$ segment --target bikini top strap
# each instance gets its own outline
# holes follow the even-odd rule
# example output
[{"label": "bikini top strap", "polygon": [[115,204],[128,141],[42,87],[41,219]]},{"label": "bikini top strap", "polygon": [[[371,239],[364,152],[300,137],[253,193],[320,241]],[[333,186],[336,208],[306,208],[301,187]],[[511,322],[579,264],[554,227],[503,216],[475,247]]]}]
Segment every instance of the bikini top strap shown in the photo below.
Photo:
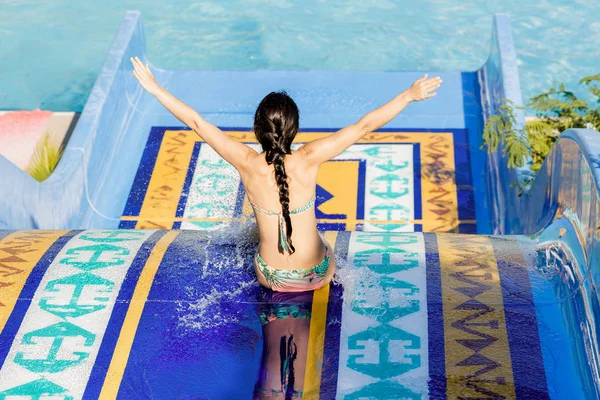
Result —
[{"label": "bikini top strap", "polygon": [[[289,248],[287,244],[287,232],[285,219],[283,217],[281,212],[274,212],[260,208],[260,207],[253,203],[248,199],[253,208],[258,212],[268,215],[278,215],[279,235],[279,239],[281,247],[283,251],[289,253]],[[309,202],[305,205],[290,211],[290,214],[297,214],[307,210],[314,204],[317,195],[314,195]]]},{"label": "bikini top strap", "polygon": [[290,214],[297,214],[307,210],[314,204],[316,197],[314,194],[313,196],[309,202],[303,206],[300,207],[290,211]]},{"label": "bikini top strap", "polygon": [[[300,207],[292,210],[290,210],[290,214],[297,214],[307,210],[313,205],[316,199],[316,198],[315,194],[313,196],[309,202],[303,206]],[[261,208],[248,199],[248,200],[251,205],[257,212],[262,213],[268,215],[279,215],[282,213],[280,212],[275,212]]]},{"label": "bikini top strap", "polygon": [[257,212],[262,213],[268,215],[278,215],[281,213],[278,213],[263,209],[248,199],[251,205]]}]

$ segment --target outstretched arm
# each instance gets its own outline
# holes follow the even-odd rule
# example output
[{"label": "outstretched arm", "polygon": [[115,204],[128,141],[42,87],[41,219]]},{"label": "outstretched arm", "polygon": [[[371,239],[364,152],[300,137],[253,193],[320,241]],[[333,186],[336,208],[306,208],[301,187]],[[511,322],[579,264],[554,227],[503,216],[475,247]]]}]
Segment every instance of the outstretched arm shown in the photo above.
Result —
[{"label": "outstretched arm", "polygon": [[133,73],[143,88],[158,99],[162,105],[178,119],[193,130],[214,149],[217,153],[238,170],[243,169],[246,164],[248,159],[255,151],[249,147],[231,138],[214,125],[204,120],[200,114],[174,96],[156,82],[153,75],[150,70],[148,65],[145,65],[136,57],[131,59],[134,69]]},{"label": "outstretched arm", "polygon": [[418,101],[433,97],[437,94],[434,91],[441,85],[442,80],[438,77],[428,79],[426,74],[423,77],[415,81],[411,87],[384,105],[370,112],[363,117],[356,123],[348,126],[327,137],[315,140],[308,143],[300,148],[308,161],[312,164],[320,164],[333,158],[340,154],[353,144],[367,134],[380,128],[389,122],[395,117],[412,101]]}]

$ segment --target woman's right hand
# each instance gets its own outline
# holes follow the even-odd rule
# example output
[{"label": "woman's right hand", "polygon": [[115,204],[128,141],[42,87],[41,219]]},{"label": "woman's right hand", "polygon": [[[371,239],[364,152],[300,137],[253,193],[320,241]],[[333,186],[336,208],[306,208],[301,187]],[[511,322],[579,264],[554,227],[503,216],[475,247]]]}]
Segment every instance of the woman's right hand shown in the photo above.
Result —
[{"label": "woman's right hand", "polygon": [[435,90],[440,87],[442,81],[439,76],[433,78],[427,79],[428,75],[426,73],[424,76],[416,80],[412,85],[407,91],[411,101],[419,101],[433,97],[436,95]]}]

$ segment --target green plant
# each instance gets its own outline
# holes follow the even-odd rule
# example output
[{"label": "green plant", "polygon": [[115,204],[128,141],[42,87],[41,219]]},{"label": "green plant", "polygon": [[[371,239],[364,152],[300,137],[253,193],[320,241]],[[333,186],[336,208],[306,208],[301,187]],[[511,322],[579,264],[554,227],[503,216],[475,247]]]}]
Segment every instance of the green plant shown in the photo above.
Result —
[{"label": "green plant", "polygon": [[[600,87],[596,85],[600,80],[600,73],[595,75],[582,78],[579,84],[585,84],[592,95],[596,100],[590,104],[584,99],[578,99],[574,93],[565,89],[564,84],[533,97],[527,105],[536,111],[536,118],[525,122],[525,127],[517,127],[513,103],[505,99],[498,109],[496,114],[490,117],[486,123],[484,128],[482,148],[487,147],[490,153],[496,151],[499,144],[503,143],[503,155],[508,157],[508,168],[523,167],[528,156],[531,156],[530,170],[537,173],[557,138],[564,130],[572,128],[584,128],[600,130]],[[534,178],[530,178],[523,185],[527,186]]]},{"label": "green plant", "polygon": [[60,144],[55,143],[55,139],[53,141],[51,132],[46,131],[38,142],[36,148],[26,169],[26,172],[30,174],[35,179],[41,182],[48,178],[58,163],[62,155],[62,150]]},{"label": "green plant", "polygon": [[487,146],[489,153],[497,151],[499,144],[503,144],[503,156],[508,156],[508,168],[522,167],[525,163],[529,150],[529,145],[526,132],[523,128],[518,128],[516,118],[514,114],[514,103],[507,99],[503,99],[503,103],[498,108],[496,114],[489,117],[484,127],[482,148]]}]

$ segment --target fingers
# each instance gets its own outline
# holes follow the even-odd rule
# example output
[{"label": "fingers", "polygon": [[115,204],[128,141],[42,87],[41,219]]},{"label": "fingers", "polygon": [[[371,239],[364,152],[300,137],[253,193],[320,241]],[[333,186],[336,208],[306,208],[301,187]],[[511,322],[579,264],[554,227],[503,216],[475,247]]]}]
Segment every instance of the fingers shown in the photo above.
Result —
[{"label": "fingers", "polygon": [[439,76],[437,77],[429,78],[428,80],[428,74],[424,74],[424,76],[416,80],[414,85],[421,88],[421,90],[424,90],[425,92],[429,92],[436,89],[441,85],[442,81],[442,80]]},{"label": "fingers", "polygon": [[152,76],[152,73],[149,68],[149,64],[144,65],[138,57],[134,57],[130,58],[130,62],[131,61],[134,68],[134,71],[137,71],[140,76]]},{"label": "fingers", "polygon": [[427,94],[425,98],[431,98],[436,96],[436,92],[432,92],[432,93]]},{"label": "fingers", "polygon": [[428,91],[434,90],[441,86],[441,81],[435,81],[433,82],[426,82],[422,87]]},{"label": "fingers", "polygon": [[422,84],[422,88],[426,93],[431,92],[439,88],[442,82],[441,78],[437,77],[428,80],[423,83]]},{"label": "fingers", "polygon": [[422,77],[417,79],[416,82],[422,82],[426,80],[428,76],[428,74],[426,74]]},{"label": "fingers", "polygon": [[134,71],[134,73],[136,72],[140,73],[140,67],[138,63],[137,57],[135,58],[130,58],[130,60],[132,63]]},{"label": "fingers", "polygon": [[147,72],[144,65],[139,58],[135,57],[137,58],[135,58],[138,70],[140,72],[144,74],[148,73]]},{"label": "fingers", "polygon": [[140,83],[141,83],[146,80],[146,79],[137,68],[138,67],[134,67],[133,74],[138,81]]},{"label": "fingers", "polygon": [[443,82],[441,78],[439,76],[437,77],[431,78],[424,82],[427,85],[438,85],[442,83]]},{"label": "fingers", "polygon": [[428,79],[428,74],[426,74],[420,78],[417,79],[416,82],[442,82],[441,78],[439,76],[431,78]]}]

